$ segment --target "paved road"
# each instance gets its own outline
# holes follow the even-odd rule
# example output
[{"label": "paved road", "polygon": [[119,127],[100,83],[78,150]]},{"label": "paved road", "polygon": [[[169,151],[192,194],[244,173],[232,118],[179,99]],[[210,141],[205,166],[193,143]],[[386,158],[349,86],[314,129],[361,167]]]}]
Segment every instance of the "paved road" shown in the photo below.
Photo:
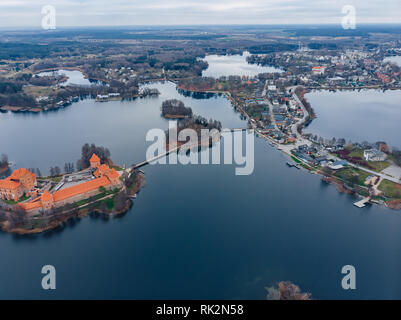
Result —
[{"label": "paved road", "polygon": [[301,138],[301,136],[298,131],[297,129],[298,127],[299,126],[305,123],[308,116],[309,115],[305,107],[298,97],[295,93],[292,93],[292,96],[297,102],[301,107],[303,112],[303,118],[298,122],[292,125],[291,128],[292,133],[293,133],[298,137],[296,138]]}]

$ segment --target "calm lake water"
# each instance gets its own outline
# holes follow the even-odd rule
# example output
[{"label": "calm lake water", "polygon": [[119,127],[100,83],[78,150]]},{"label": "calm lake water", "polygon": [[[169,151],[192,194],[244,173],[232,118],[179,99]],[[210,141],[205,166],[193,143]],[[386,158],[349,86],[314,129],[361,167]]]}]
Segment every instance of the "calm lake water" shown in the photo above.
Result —
[{"label": "calm lake water", "polygon": [[255,76],[261,73],[265,73],[282,72],[282,70],[274,67],[261,66],[254,64],[248,64],[246,59],[250,54],[249,52],[245,52],[241,55],[212,55],[206,56],[205,61],[209,62],[209,67],[201,74],[206,77],[211,77],[218,78],[222,76],[228,76],[232,75],[243,76]]},{"label": "calm lake water", "polygon": [[239,113],[234,113],[230,103],[226,98],[212,95],[210,99],[195,99],[191,97],[186,97],[178,93],[173,83],[158,84],[148,86],[159,89],[161,95],[156,98],[137,99],[133,101],[114,101],[100,103],[87,99],[60,110],[36,114],[20,113],[0,113],[0,135],[9,135],[14,139],[6,139],[0,142],[0,152],[6,153],[11,161],[18,167],[39,168],[43,175],[52,166],[64,167],[64,163],[68,161],[75,161],[80,158],[81,146],[86,142],[106,146],[110,149],[113,159],[117,163],[129,165],[135,163],[144,161],[146,157],[146,134],[150,129],[157,128],[168,130],[168,121],[160,117],[162,102],[167,99],[177,98],[184,102],[187,106],[192,108],[194,114],[203,116],[208,119],[220,119],[224,128],[239,128],[246,127],[246,123],[240,119]]},{"label": "calm lake water", "polygon": [[38,76],[49,76],[54,74],[59,75],[64,75],[68,77],[66,81],[61,84],[65,85],[91,85],[91,82],[83,76],[83,75],[80,71],[74,70],[73,71],[69,70],[58,70],[56,71],[39,73]]},{"label": "calm lake water", "polygon": [[[260,139],[255,139],[255,172],[249,176],[234,176],[234,165],[153,165],[145,167],[147,185],[140,193],[132,208],[124,217],[107,220],[97,217],[84,218],[61,229],[41,235],[26,237],[0,233],[0,254],[3,258],[0,267],[0,298],[41,298],[181,299],[264,299],[266,295],[265,287],[282,280],[290,280],[313,294],[315,299],[401,298],[401,216],[387,208],[375,206],[359,209],[352,205],[353,197],[337,193],[335,187],[322,183],[319,176],[286,167],[285,156]],[[171,83],[156,85],[163,94],[158,98],[123,102],[96,103],[92,100],[85,100],[57,112],[37,115],[19,114],[0,114],[0,135],[14,138],[0,140],[0,152],[7,152],[18,165],[44,167],[76,160],[79,156],[80,146],[87,141],[110,147],[113,157],[117,162],[129,164],[144,159],[145,133],[149,128],[167,128],[167,122],[160,118],[160,106],[163,99],[177,97],[193,108],[195,114],[219,118],[225,127],[246,126],[223,96],[204,99],[185,98],[179,95]],[[57,272],[57,290],[48,292],[41,289],[41,267],[46,264],[55,265]],[[341,267],[348,264],[355,265],[357,272],[357,291],[341,290]]]},{"label": "calm lake water", "polygon": [[306,97],[317,114],[317,118],[306,128],[305,132],[310,132],[328,139],[335,137],[358,142],[369,141],[367,142],[385,141],[391,146],[401,148],[401,129],[400,125],[401,115],[401,91],[388,91],[384,92],[376,90],[364,90],[359,92],[355,91],[330,92],[326,91],[317,91],[306,94]]}]

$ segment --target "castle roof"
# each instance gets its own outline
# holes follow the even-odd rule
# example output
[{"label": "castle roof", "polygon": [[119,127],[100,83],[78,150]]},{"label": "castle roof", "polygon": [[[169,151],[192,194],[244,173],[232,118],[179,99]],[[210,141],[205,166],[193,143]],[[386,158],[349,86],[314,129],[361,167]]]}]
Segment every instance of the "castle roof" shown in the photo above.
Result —
[{"label": "castle roof", "polygon": [[36,175],[23,167],[12,172],[12,174],[8,177],[6,179],[0,180],[0,188],[7,189],[16,189],[20,187],[21,186],[20,179],[23,178],[28,175],[31,175],[32,179],[36,179]]},{"label": "castle roof", "polygon": [[117,171],[113,168],[107,173],[106,172],[106,176],[111,179],[115,178],[119,178],[119,175]]},{"label": "castle roof", "polygon": [[90,159],[91,164],[93,162],[100,162],[100,159],[94,152],[91,158]]},{"label": "castle roof", "polygon": [[28,170],[29,169],[23,168],[21,168],[14,171],[13,172],[10,176],[11,179],[18,179],[18,180],[26,176],[27,175],[31,175],[35,177],[36,177],[36,175]]},{"label": "castle roof", "polygon": [[110,185],[110,181],[107,177],[103,177],[97,178],[74,186],[57,191],[53,194],[53,198],[55,202],[61,201],[75,196],[81,194],[98,189],[98,188],[103,186],[104,187]]},{"label": "castle roof", "polygon": [[16,189],[20,187],[21,185],[21,183],[16,181],[11,180],[11,178],[9,177],[3,180],[0,180],[0,188],[3,189]]},{"label": "castle roof", "polygon": [[95,176],[98,177],[102,176],[108,172],[110,171],[110,169],[108,165],[104,164],[103,164],[101,165],[100,165],[94,173]]},{"label": "castle roof", "polygon": [[40,197],[39,197],[34,200],[28,202],[22,203],[18,203],[19,206],[23,208],[23,209],[27,211],[40,208],[42,207],[42,204],[40,200]]},{"label": "castle roof", "polygon": [[51,195],[49,191],[46,190],[46,192],[45,190],[41,197],[41,201],[44,202],[52,201],[53,200],[53,196]]}]

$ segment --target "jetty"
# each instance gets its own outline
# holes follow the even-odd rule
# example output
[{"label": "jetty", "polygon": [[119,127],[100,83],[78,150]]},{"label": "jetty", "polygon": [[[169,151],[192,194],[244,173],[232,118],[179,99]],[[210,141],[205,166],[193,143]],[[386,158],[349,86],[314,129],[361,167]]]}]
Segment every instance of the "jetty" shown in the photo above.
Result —
[{"label": "jetty", "polygon": [[355,206],[359,208],[362,208],[366,206],[366,204],[370,202],[371,198],[372,197],[367,197],[363,199],[354,203],[354,207]]}]

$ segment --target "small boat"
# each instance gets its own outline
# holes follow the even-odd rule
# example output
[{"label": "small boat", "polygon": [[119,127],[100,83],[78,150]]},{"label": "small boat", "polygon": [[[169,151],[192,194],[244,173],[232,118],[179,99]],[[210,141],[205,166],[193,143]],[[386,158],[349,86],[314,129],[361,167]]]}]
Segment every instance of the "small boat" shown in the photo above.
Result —
[{"label": "small boat", "polygon": [[286,162],[287,166],[291,167],[295,167],[297,165],[293,162],[288,161]]}]

